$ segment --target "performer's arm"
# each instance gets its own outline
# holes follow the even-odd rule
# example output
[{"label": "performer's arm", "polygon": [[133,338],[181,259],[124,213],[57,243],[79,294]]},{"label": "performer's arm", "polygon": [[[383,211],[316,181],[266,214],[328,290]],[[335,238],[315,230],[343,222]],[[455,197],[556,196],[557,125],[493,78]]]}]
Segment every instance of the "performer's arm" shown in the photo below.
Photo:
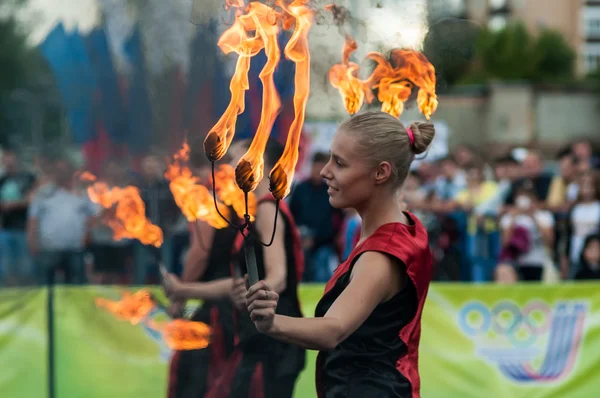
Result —
[{"label": "performer's arm", "polygon": [[311,349],[327,351],[334,348],[354,332],[367,318],[375,308],[379,304],[390,299],[405,286],[407,277],[404,265],[397,260],[378,252],[367,252],[360,256],[353,269],[350,282],[323,318],[296,318],[279,315],[273,315],[277,302],[277,297],[273,298],[274,294],[266,283],[262,281],[251,287],[248,293],[248,309],[259,330],[277,339]]},{"label": "performer's arm", "polygon": [[[286,287],[287,273],[287,262],[285,248],[285,223],[280,213],[277,219],[277,223],[273,243],[267,247],[263,246],[265,274],[264,280],[275,292],[280,293],[284,291]],[[270,202],[263,202],[258,206],[255,226],[263,242],[268,243],[273,233],[274,221],[276,214],[276,207],[274,203]]]},{"label": "performer's arm", "polygon": [[217,300],[222,298],[229,297],[231,291],[233,286],[233,280],[230,278],[224,278],[209,282],[183,283],[177,280],[175,276],[170,274],[166,277],[165,284],[166,292],[171,300],[185,300],[190,299],[213,300]]},{"label": "performer's arm", "polygon": [[[205,273],[208,261],[209,249],[212,245],[214,234],[214,228],[202,221],[194,221],[198,224],[190,224],[191,228],[190,233],[190,248],[185,258],[183,267],[182,278],[181,277],[182,282],[192,282],[200,280]],[[198,237],[198,232],[200,233],[200,237]]]},{"label": "performer's arm", "polygon": [[[202,221],[195,221],[190,224],[189,250],[184,260],[183,269],[181,279],[182,282],[192,282],[200,280],[206,271],[209,253],[209,249],[212,245],[214,233],[214,228]],[[168,309],[169,314],[174,317],[178,317],[182,315],[187,299],[181,298],[179,299],[173,299]]]}]

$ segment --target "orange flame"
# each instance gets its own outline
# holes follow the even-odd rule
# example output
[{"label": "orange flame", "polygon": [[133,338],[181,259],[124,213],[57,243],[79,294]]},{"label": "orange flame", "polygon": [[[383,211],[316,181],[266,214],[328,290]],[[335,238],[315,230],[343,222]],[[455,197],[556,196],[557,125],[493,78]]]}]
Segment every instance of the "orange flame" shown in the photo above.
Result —
[{"label": "orange flame", "polygon": [[144,289],[132,294],[128,292],[124,292],[121,300],[115,301],[102,298],[96,298],[95,303],[98,308],[104,307],[112,314],[119,319],[127,321],[134,325],[145,319],[155,306],[150,293]]},{"label": "orange flame", "polygon": [[163,338],[169,347],[174,350],[193,350],[206,348],[210,342],[210,337],[211,329],[206,323],[191,321],[183,319],[176,319],[164,324],[158,324],[152,320],[148,323],[150,327],[162,333]]},{"label": "orange flame", "polygon": [[264,47],[261,37],[250,37],[247,32],[245,20],[240,17],[241,9],[244,5],[243,0],[227,1],[227,6],[235,8],[237,16],[232,26],[224,32],[217,44],[225,55],[235,51],[238,56],[234,74],[230,83],[231,101],[222,116],[208,134],[204,142],[205,152],[211,161],[220,160],[226,153],[234,136],[237,118],[239,114],[243,113],[245,108],[245,91],[249,89],[248,75],[251,57],[257,54]]},{"label": "orange flame", "polygon": [[[197,220],[203,220],[214,228],[221,229],[227,227],[228,223],[219,215],[214,205],[214,199],[211,193],[204,185],[200,184],[199,179],[193,175],[191,171],[184,163],[188,161],[190,149],[186,141],[180,151],[173,156],[173,161],[169,165],[165,173],[165,178],[170,181],[170,188],[176,203],[188,221],[193,222]],[[229,208],[217,201],[219,210],[224,217],[229,217]]]},{"label": "orange flame", "polygon": [[272,128],[281,106],[281,102],[274,83],[273,75],[280,58],[280,51],[277,39],[279,28],[277,21],[280,17],[268,6],[258,2],[251,2],[247,9],[247,14],[239,17],[244,23],[248,30],[255,30],[257,35],[263,43],[267,60],[259,76],[263,86],[263,93],[261,117],[256,133],[248,150],[239,161],[236,168],[236,180],[239,187],[246,192],[253,191],[263,178],[264,164],[263,154]]},{"label": "orange flame", "polygon": [[[428,120],[437,108],[438,102],[435,90],[436,83],[435,70],[433,66],[422,53],[414,50],[407,50],[395,49],[391,51],[390,60],[380,53],[371,51],[367,56],[378,64],[369,78],[363,81],[358,76],[359,69],[358,65],[349,61],[349,57],[357,48],[357,43],[347,34],[342,53],[342,63],[333,65],[329,72],[329,79],[332,86],[338,89],[348,113],[353,115],[363,106],[364,102],[371,103],[374,97],[372,92],[373,88],[378,90],[378,98],[382,105],[382,111],[390,114],[395,117],[400,117],[404,109],[404,104],[410,97],[414,86],[419,87],[417,102],[418,108]],[[345,9],[334,5],[328,5],[324,8],[333,13],[335,19],[343,17]]]},{"label": "orange flame", "polygon": [[[235,178],[235,171],[233,167],[227,164],[222,164],[215,173],[215,185],[217,194],[220,200],[227,206],[232,206],[237,215],[243,219],[246,212],[246,202],[244,192],[236,185]],[[257,209],[257,199],[253,192],[248,192],[248,212],[251,221],[254,221],[254,217]]]},{"label": "orange flame", "polygon": [[112,212],[105,215],[105,222],[113,231],[113,239],[117,240],[124,239],[137,239],[142,243],[146,245],[153,245],[156,247],[160,247],[163,241],[163,232],[159,227],[151,223],[145,216],[145,206],[140,196],[139,190],[133,186],[128,186],[124,188],[114,187],[110,189],[106,183],[97,181],[95,176],[88,172],[84,172],[79,178],[84,181],[93,182],[87,189],[88,197],[94,202],[106,209],[114,209],[114,215]]},{"label": "orange flame", "polygon": [[295,82],[294,105],[295,117],[289,129],[286,143],[283,154],[274,167],[270,174],[270,189],[275,199],[281,200],[289,194],[291,187],[298,158],[298,149],[305,117],[305,111],[309,95],[310,81],[310,56],[308,42],[308,33],[311,27],[314,13],[306,4],[308,0],[296,0],[287,6],[281,1],[277,2],[295,22],[295,29],[284,50],[286,57],[295,63]]},{"label": "orange flame", "polygon": [[369,57],[379,63],[368,80],[372,87],[378,89],[378,98],[382,103],[382,111],[387,112],[396,117],[401,115],[403,108],[403,103],[410,97],[413,85],[419,87],[417,102],[418,108],[428,120],[438,107],[438,101],[435,92],[436,80],[434,67],[421,52],[411,50],[393,49],[390,56],[391,64],[379,53],[369,53]]},{"label": "orange flame", "polygon": [[369,103],[373,100],[373,95],[367,83],[363,81],[358,77],[359,71],[359,66],[355,63],[349,61],[351,54],[355,52],[358,46],[355,40],[347,34],[342,51],[342,63],[333,65],[329,72],[329,79],[332,86],[337,89],[342,97],[347,112],[352,115],[359,111],[365,100]]}]

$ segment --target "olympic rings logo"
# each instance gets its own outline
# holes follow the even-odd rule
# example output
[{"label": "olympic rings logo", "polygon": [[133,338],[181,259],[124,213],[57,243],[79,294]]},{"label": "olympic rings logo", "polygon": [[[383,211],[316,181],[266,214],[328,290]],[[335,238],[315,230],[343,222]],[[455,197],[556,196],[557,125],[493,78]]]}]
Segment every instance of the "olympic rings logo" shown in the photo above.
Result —
[{"label": "olympic rings logo", "polygon": [[491,309],[480,301],[473,301],[464,305],[458,315],[458,322],[463,332],[472,337],[485,336],[492,338],[496,336],[505,336],[512,345],[519,348],[529,347],[541,336],[549,330],[553,316],[553,311],[545,302],[538,300],[533,300],[527,303],[521,310],[515,302],[504,300],[499,302]]}]

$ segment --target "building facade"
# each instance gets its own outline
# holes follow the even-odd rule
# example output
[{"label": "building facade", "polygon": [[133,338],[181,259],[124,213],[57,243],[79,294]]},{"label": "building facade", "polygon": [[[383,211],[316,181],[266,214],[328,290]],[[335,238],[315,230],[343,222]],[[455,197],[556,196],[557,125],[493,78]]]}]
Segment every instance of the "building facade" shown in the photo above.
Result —
[{"label": "building facade", "polygon": [[466,18],[495,30],[501,29],[509,23],[515,21],[522,21],[534,35],[546,27],[560,31],[568,42],[577,53],[577,74],[584,75],[595,72],[600,68],[600,0],[428,0],[428,6],[430,18],[449,17]]}]

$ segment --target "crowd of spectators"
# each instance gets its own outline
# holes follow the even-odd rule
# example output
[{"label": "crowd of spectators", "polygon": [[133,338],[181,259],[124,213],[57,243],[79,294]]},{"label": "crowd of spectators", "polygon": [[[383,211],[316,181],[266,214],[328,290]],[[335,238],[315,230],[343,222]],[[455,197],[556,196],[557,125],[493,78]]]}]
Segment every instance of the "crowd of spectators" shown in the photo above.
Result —
[{"label": "crowd of spectators", "polygon": [[[580,140],[567,146],[552,158],[544,158],[538,150],[517,149],[491,161],[465,146],[458,147],[452,155],[436,161],[421,161],[410,174],[398,198],[406,209],[416,214],[427,228],[435,259],[435,279],[439,281],[460,281],[512,283],[519,281],[538,281],[600,278],[600,159],[588,141]],[[147,218],[163,230],[166,239],[159,249],[128,239],[115,240],[105,220],[112,215],[91,202],[72,162],[61,156],[39,156],[27,167],[14,150],[4,147],[0,172],[0,286],[52,283],[57,276],[64,283],[145,284],[159,282],[159,262],[177,274],[181,273],[190,237],[190,226],[177,207],[164,176],[166,163],[161,157],[150,155],[142,159],[136,172],[124,159],[108,160],[98,176],[111,187],[137,186],[145,205]],[[333,209],[329,204],[326,186],[318,173],[328,160],[328,154],[317,153],[313,155],[309,177],[295,184],[288,201],[303,239],[306,261],[305,282],[325,282],[339,262],[345,258],[360,238],[360,219],[355,212]]]}]

